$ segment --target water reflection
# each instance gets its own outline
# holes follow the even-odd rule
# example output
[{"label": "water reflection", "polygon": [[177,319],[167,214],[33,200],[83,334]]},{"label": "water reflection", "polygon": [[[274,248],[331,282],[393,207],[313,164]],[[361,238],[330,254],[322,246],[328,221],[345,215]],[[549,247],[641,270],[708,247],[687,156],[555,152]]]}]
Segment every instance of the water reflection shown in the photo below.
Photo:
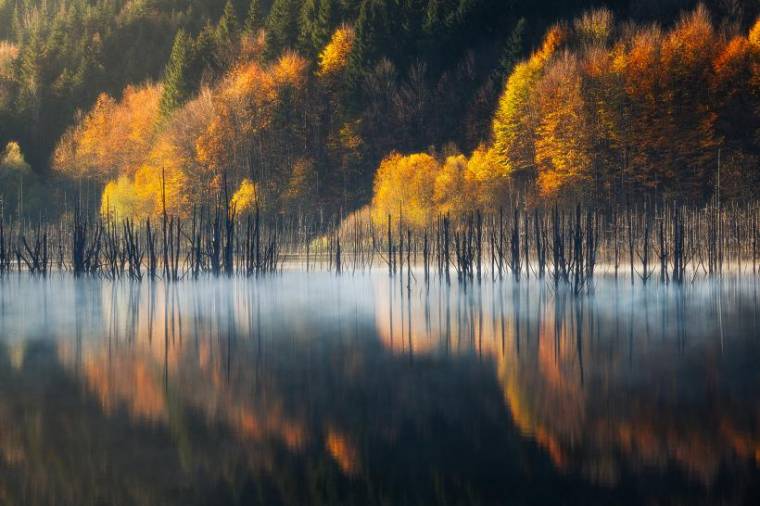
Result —
[{"label": "water reflection", "polygon": [[735,281],[675,288],[635,288],[600,280],[593,295],[579,298],[539,283],[430,286],[391,282],[384,276],[286,275],[257,281],[225,280],[172,285],[115,283],[88,280],[7,278],[0,285],[0,502],[27,504],[210,504],[319,504],[688,503],[748,503],[757,498],[760,458],[760,415],[756,284]]}]

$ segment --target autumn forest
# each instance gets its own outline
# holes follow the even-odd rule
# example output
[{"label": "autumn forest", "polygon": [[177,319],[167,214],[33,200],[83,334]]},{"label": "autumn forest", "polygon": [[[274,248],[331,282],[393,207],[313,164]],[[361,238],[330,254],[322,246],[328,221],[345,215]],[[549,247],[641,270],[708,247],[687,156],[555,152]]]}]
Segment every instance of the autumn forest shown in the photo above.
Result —
[{"label": "autumn forest", "polygon": [[162,505],[363,506],[641,505],[738,506],[760,503],[760,39],[760,0],[0,0],[0,506]]},{"label": "autumn forest", "polygon": [[756,2],[647,2],[435,0],[400,2],[389,0],[238,0],[157,0],[153,1],[1,0],[0,5],[0,195],[4,219],[53,219],[78,203],[103,216],[144,218],[161,214],[164,201],[173,214],[187,216],[192,206],[213,206],[226,195],[240,215],[255,207],[272,216],[317,210],[344,214],[368,205],[379,220],[390,214],[412,225],[423,225],[439,214],[461,215],[479,209],[493,209],[518,198],[527,204],[588,202],[598,206],[656,197],[699,205],[718,195],[723,200],[749,201],[760,178],[760,27]]}]

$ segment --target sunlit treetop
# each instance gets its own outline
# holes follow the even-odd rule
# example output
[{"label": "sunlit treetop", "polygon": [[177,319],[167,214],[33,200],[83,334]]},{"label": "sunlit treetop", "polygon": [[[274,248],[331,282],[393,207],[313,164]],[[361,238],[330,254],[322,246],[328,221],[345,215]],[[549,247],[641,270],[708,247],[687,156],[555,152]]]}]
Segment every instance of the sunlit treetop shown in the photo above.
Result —
[{"label": "sunlit treetop", "polygon": [[255,184],[249,179],[245,177],[231,199],[231,205],[234,209],[236,214],[240,215],[248,212],[255,208],[258,202],[258,198]]},{"label": "sunlit treetop", "polygon": [[11,141],[6,145],[4,150],[0,154],[0,176],[5,171],[24,172],[28,172],[30,168],[24,158],[20,145],[16,141]]},{"label": "sunlit treetop", "polygon": [[749,42],[755,50],[760,49],[760,17],[752,27],[749,32],[748,39]]},{"label": "sunlit treetop", "polygon": [[555,25],[549,29],[540,48],[526,61],[518,63],[509,77],[498,103],[492,126],[495,152],[499,157],[507,172],[523,171],[534,166],[532,141],[525,134],[533,129],[531,123],[534,118],[532,92],[542,73],[542,69],[569,37],[569,29],[563,25]]},{"label": "sunlit treetop", "polygon": [[586,12],[580,17],[575,20],[574,27],[575,37],[583,44],[604,46],[612,38],[614,27],[614,17],[612,13],[609,9],[603,8]]},{"label": "sunlit treetop", "polygon": [[69,129],[59,142],[53,157],[53,169],[72,175],[99,178],[105,178],[134,173],[141,161],[150,150],[153,141],[158,132],[162,89],[161,85],[146,85],[138,87],[129,86],[125,90],[119,103],[106,94],[101,94],[92,110],[86,115],[80,123]]},{"label": "sunlit treetop", "polygon": [[716,46],[713,27],[708,12],[701,4],[696,10],[682,18],[663,40],[661,48],[661,57],[665,65],[670,67],[672,73],[678,73],[680,68],[686,69],[702,64],[714,53]]},{"label": "sunlit treetop", "polygon": [[12,66],[19,54],[18,46],[5,41],[0,41],[0,79],[7,79],[11,78],[13,70]]},{"label": "sunlit treetop", "polygon": [[349,57],[353,48],[355,37],[355,33],[353,27],[347,25],[343,25],[334,32],[330,41],[325,47],[319,55],[318,75],[325,76],[335,75],[345,69],[349,62]]},{"label": "sunlit treetop", "polygon": [[271,69],[273,75],[278,86],[285,86],[297,88],[302,88],[307,80],[307,74],[308,62],[302,57],[295,52],[291,51],[285,51],[277,60],[275,64]]}]

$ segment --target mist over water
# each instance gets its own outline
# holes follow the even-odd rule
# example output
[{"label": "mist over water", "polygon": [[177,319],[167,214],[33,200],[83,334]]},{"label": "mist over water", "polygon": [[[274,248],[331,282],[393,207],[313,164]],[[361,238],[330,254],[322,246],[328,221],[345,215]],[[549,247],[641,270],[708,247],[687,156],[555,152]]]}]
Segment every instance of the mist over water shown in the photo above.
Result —
[{"label": "mist over water", "polygon": [[760,349],[757,325],[760,314],[756,281],[700,281],[680,287],[655,284],[648,288],[602,278],[582,297],[537,281],[430,284],[380,274],[285,273],[255,280],[235,278],[170,284],[114,282],[55,275],[43,280],[16,274],[0,280],[0,504],[38,504],[751,504],[760,497]]}]

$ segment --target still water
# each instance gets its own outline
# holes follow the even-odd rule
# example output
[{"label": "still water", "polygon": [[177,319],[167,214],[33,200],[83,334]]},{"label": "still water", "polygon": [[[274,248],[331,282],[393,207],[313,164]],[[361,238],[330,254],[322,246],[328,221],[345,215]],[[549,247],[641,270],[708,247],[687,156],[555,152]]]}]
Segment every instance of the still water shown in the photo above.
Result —
[{"label": "still water", "polygon": [[0,504],[110,505],[197,504],[389,504],[757,504],[760,497],[760,353],[758,284],[747,281],[701,282],[684,287],[632,287],[627,282],[597,281],[592,294],[578,297],[536,282],[445,285],[398,282],[382,275],[289,274],[269,278],[184,282],[173,285],[83,280],[58,275],[44,281],[13,275],[0,282]]}]

